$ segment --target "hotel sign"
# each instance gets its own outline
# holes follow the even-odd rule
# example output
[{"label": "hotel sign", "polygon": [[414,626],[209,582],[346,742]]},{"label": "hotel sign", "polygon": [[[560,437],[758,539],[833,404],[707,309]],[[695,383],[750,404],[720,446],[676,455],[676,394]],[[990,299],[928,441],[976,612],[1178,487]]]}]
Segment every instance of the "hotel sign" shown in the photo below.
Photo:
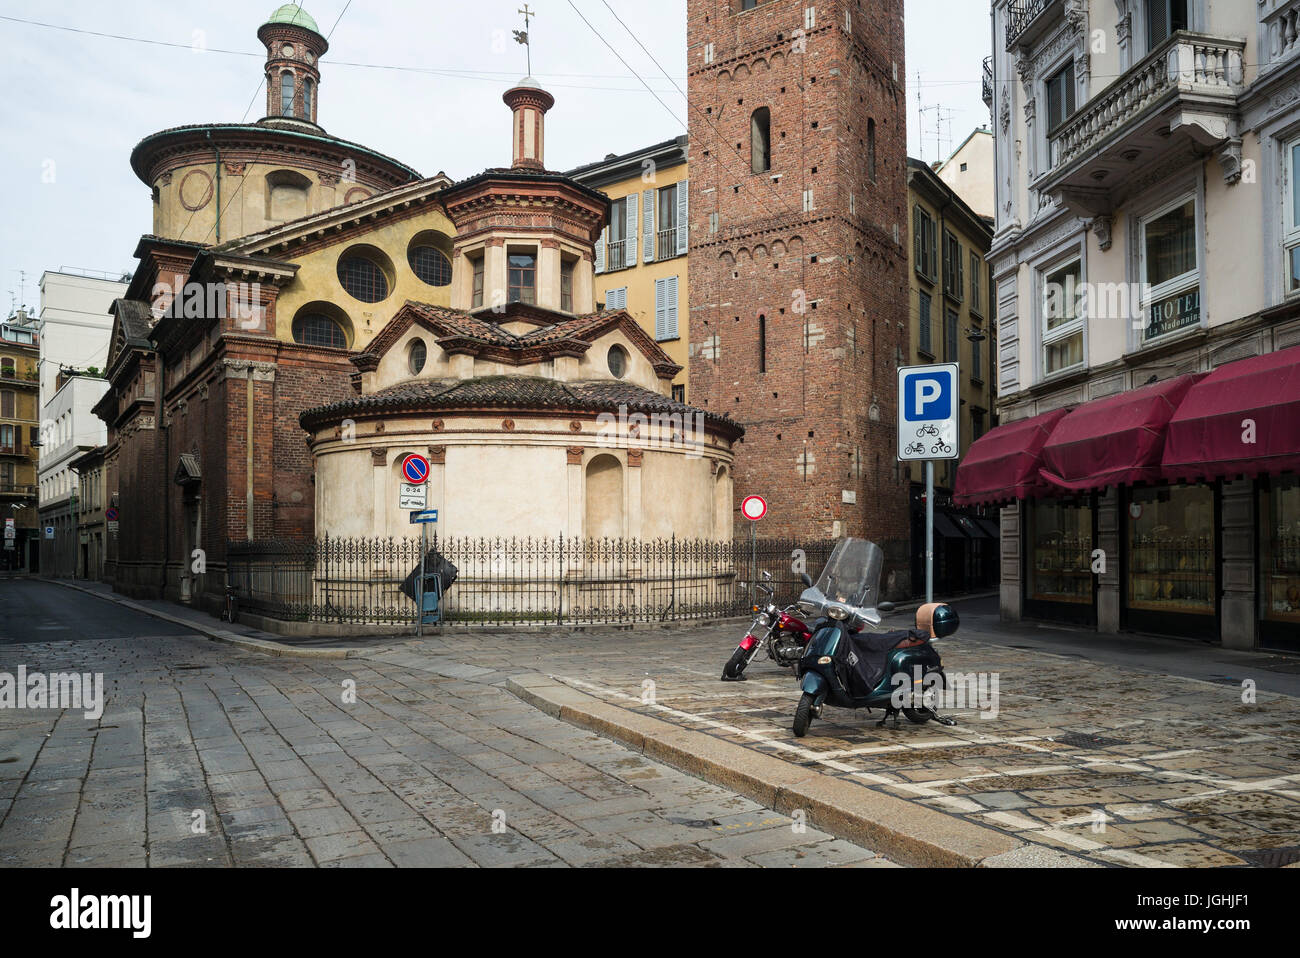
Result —
[{"label": "hotel sign", "polygon": [[1150,340],[1186,327],[1199,324],[1201,316],[1200,307],[1200,290],[1198,286],[1172,296],[1166,297],[1151,304],[1148,308],[1144,339]]}]

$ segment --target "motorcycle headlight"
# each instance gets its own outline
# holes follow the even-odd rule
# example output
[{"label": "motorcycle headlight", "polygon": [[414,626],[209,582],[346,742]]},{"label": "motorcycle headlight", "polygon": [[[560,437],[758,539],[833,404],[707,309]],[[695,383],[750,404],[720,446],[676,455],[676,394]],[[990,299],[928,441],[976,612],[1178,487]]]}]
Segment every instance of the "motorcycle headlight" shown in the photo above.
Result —
[{"label": "motorcycle headlight", "polygon": [[842,621],[848,617],[848,610],[842,606],[832,605],[827,610],[827,615],[831,618]]},{"label": "motorcycle headlight", "polygon": [[764,627],[770,626],[771,622],[770,616],[765,612],[759,614],[756,619],[757,624]]}]

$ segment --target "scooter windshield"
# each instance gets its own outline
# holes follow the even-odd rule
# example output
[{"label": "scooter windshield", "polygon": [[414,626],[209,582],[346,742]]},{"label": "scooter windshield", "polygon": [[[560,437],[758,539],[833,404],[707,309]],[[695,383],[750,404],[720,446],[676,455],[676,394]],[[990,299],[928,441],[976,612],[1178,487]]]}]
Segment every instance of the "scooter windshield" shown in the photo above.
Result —
[{"label": "scooter windshield", "polygon": [[884,562],[884,551],[876,544],[864,539],[850,537],[840,540],[834,548],[816,584],[816,588],[829,600],[859,608],[875,608],[879,597],[879,584]]}]

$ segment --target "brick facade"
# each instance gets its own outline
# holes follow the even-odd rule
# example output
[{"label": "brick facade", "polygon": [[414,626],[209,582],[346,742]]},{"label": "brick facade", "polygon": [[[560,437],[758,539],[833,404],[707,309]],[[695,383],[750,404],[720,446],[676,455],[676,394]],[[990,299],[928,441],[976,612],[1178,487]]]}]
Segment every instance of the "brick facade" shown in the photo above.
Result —
[{"label": "brick facade", "polygon": [[[688,90],[690,117],[690,393],[696,405],[736,418],[747,430],[737,455],[735,495],[763,494],[771,506],[762,534],[864,535],[877,540],[907,539],[907,486],[895,459],[895,367],[908,355],[906,249],[908,238],[902,0],[817,2],[810,21],[807,0],[761,0],[753,10],[741,11],[739,0],[688,0]],[[751,117],[763,106],[770,111],[770,168],[756,173],[751,166]]]}]

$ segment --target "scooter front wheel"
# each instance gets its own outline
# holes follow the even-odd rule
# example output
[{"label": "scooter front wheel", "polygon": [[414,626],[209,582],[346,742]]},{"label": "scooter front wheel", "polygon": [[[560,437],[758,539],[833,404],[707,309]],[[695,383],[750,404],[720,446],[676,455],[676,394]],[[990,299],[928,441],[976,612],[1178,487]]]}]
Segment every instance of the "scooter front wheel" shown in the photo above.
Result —
[{"label": "scooter front wheel", "polygon": [[812,693],[805,692],[801,697],[795,712],[793,731],[796,737],[805,737],[812,720],[815,697]]},{"label": "scooter front wheel", "polygon": [[934,714],[929,709],[922,709],[904,708],[902,711],[908,720],[915,724],[924,724],[930,721]]}]

